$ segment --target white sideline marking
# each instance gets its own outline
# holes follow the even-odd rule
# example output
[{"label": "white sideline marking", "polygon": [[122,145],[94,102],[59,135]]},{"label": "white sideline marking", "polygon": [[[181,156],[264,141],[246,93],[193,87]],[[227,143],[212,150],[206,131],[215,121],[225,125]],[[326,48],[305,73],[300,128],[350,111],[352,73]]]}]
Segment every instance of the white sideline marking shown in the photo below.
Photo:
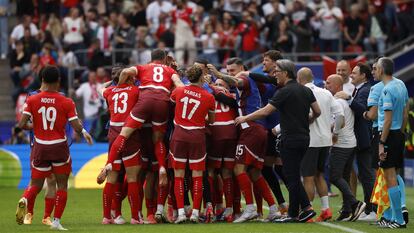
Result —
[{"label": "white sideline marking", "polygon": [[[365,233],[365,232],[354,229],[347,227],[330,223],[326,222],[317,222],[315,223],[326,227],[328,227],[338,229],[346,232],[353,233]],[[263,206],[263,209],[269,210],[269,207],[267,206]],[[241,203],[246,204],[244,200],[241,200]]]}]

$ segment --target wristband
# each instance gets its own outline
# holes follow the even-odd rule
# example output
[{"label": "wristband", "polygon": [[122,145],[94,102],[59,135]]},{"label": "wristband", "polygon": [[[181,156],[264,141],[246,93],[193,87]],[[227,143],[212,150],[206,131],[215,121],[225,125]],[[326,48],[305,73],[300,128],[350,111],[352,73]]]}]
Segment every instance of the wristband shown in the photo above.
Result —
[{"label": "wristband", "polygon": [[83,128],[81,132],[82,134],[87,133],[87,131]]}]

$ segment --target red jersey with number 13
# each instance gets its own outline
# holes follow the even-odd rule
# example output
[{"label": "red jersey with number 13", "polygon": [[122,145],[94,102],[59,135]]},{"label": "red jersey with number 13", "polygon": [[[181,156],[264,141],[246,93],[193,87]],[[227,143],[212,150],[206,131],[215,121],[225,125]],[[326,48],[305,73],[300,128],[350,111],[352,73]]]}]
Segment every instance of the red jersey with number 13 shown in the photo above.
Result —
[{"label": "red jersey with number 13", "polygon": [[174,123],[180,126],[185,129],[200,129],[205,128],[206,122],[206,116],[209,111],[214,112],[215,110],[215,100],[214,96],[202,88],[198,86],[192,85],[176,88],[173,92],[171,96],[171,100],[176,104],[175,108],[175,112]]},{"label": "red jersey with number 13", "polygon": [[110,126],[123,126],[125,121],[129,115],[131,110],[137,101],[138,100],[139,92],[138,86],[126,84],[120,84],[122,85],[108,87],[103,93],[103,96],[107,102],[109,113],[110,111]]},{"label": "red jersey with number 13", "polygon": [[[152,95],[154,98],[167,100],[167,101],[173,87],[172,75],[176,73],[176,71],[170,67],[163,64],[157,63],[150,63],[145,65],[137,65],[136,68],[138,72],[136,79],[140,81],[140,86],[138,87],[142,90],[151,90]],[[144,91],[141,93],[145,95],[146,91]],[[155,92],[158,95],[154,96]]]},{"label": "red jersey with number 13", "polygon": [[47,92],[43,91],[38,94],[29,96],[23,109],[23,113],[32,117],[34,135],[36,142],[46,145],[60,143],[66,141],[66,136],[65,127],[67,122],[78,118],[75,106],[73,100],[64,96],[57,92]]}]

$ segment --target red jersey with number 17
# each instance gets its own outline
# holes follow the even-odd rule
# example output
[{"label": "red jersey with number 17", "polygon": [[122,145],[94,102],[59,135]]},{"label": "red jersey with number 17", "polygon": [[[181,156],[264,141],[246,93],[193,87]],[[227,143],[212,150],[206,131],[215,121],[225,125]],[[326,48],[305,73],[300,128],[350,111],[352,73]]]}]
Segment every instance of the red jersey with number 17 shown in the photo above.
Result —
[{"label": "red jersey with number 17", "polygon": [[122,85],[112,86],[108,87],[103,93],[103,96],[107,102],[108,108],[110,115],[110,126],[123,126],[125,121],[129,115],[131,110],[137,101],[138,100],[139,92],[138,86],[126,84],[120,84]]},{"label": "red jersey with number 17", "polygon": [[175,89],[171,95],[171,101],[175,102],[175,112],[174,123],[180,126],[185,129],[189,130],[194,129],[201,129],[205,128],[206,122],[206,116],[209,111],[214,112],[215,110],[215,100],[214,96],[207,91],[202,88],[198,86],[192,85],[188,85],[190,86],[180,87]]},{"label": "red jersey with number 17", "polygon": [[[173,87],[172,75],[176,73],[176,71],[170,67],[163,64],[157,63],[151,63],[144,65],[137,65],[136,68],[138,72],[136,79],[140,81],[140,86],[138,87],[142,90],[151,90],[152,95],[157,94],[154,98],[161,98],[168,101],[169,94],[170,94]],[[145,92],[141,92],[144,94]]]},{"label": "red jersey with number 17", "polygon": [[34,136],[37,143],[47,145],[60,143],[66,141],[66,136],[65,127],[67,122],[78,118],[75,106],[73,100],[64,96],[57,92],[47,92],[43,91],[38,94],[30,96],[27,99],[23,109],[23,113],[32,117]]}]

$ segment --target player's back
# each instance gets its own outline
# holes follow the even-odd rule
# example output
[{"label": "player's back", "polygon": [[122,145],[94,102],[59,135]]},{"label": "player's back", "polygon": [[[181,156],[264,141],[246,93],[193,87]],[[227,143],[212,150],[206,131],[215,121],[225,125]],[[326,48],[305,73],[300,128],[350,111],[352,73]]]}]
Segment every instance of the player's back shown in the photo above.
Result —
[{"label": "player's back", "polygon": [[148,64],[135,66],[138,72],[137,79],[141,82],[139,88],[143,90],[155,90],[164,91],[160,93],[166,94],[167,98],[170,93],[173,87],[172,75],[176,73],[175,70],[170,67],[163,64],[157,63],[150,63]]},{"label": "player's back", "polygon": [[77,118],[74,102],[70,99],[57,92],[49,92],[43,91],[39,93],[28,97],[23,113],[31,116],[32,118],[34,135],[37,142],[43,144],[54,144],[66,141],[65,126],[67,122]]},{"label": "player's back", "polygon": [[129,115],[131,110],[137,101],[138,100],[139,92],[138,86],[126,84],[120,84],[122,85],[108,87],[103,93],[103,96],[106,100],[108,105],[108,109],[110,113],[110,126],[123,126],[126,119]]},{"label": "player's back", "polygon": [[208,93],[207,91],[200,87],[192,85],[182,87],[175,89],[172,95],[171,94],[171,99],[176,103],[175,112],[174,123],[186,129],[199,129],[205,127],[205,122],[206,116],[210,110],[214,112],[215,106],[215,100],[212,94]]},{"label": "player's back", "polygon": [[[215,113],[215,122],[211,125],[227,125],[234,124],[234,119],[236,118],[237,114],[236,110],[234,108],[230,108],[229,106],[217,101],[215,101],[215,108],[216,106]],[[230,92],[226,89],[219,89],[214,87],[214,88],[216,92],[220,92],[224,94],[229,97],[233,98],[233,97]]]}]

